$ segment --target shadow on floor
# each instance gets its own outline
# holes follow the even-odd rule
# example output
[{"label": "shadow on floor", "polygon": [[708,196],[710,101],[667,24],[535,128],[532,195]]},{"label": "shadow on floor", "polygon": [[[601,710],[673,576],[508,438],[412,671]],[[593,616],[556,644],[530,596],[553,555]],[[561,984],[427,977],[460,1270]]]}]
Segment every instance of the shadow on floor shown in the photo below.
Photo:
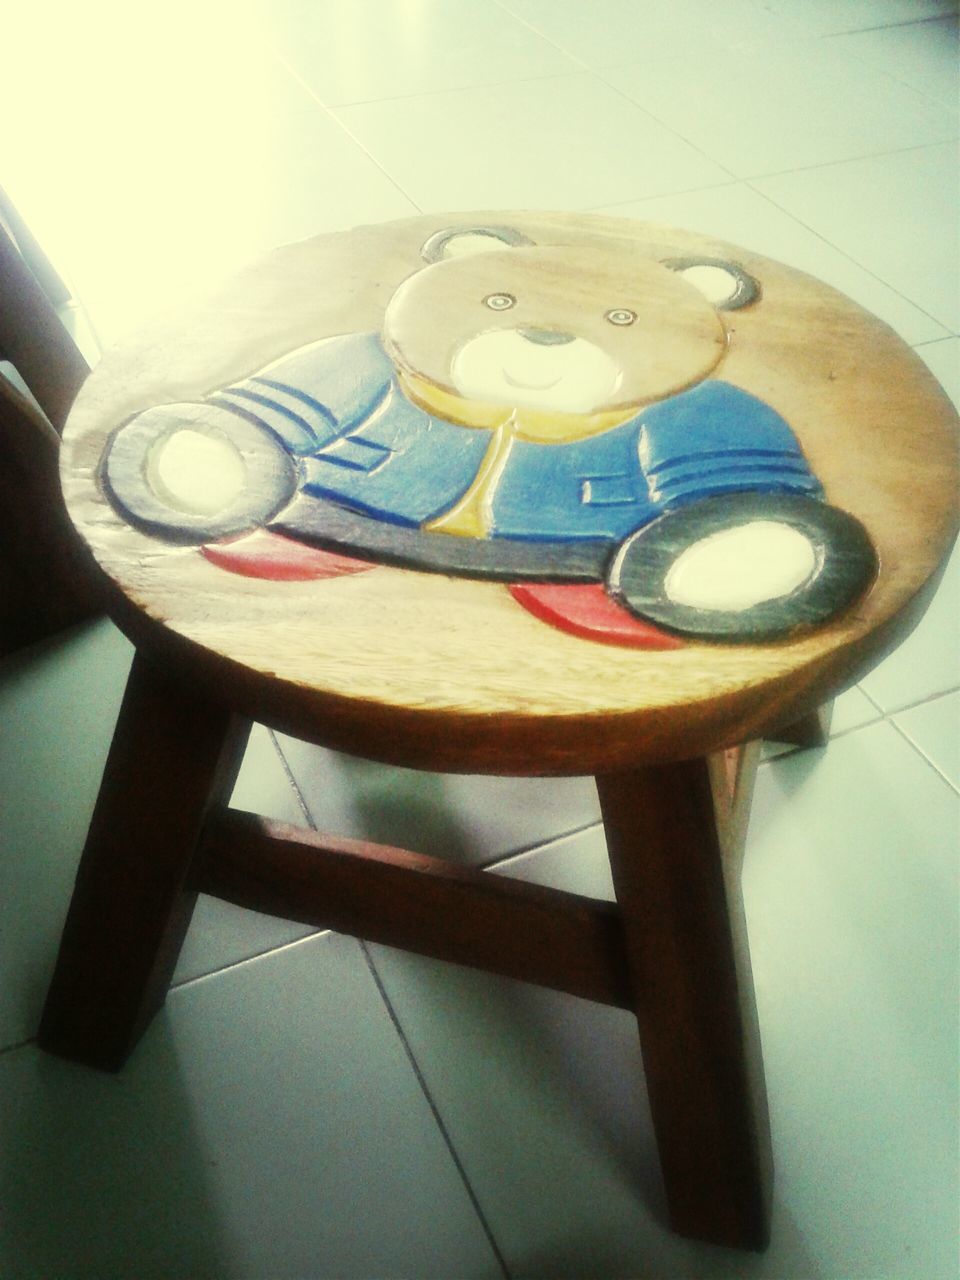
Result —
[{"label": "shadow on floor", "polygon": [[31,1045],[0,1056],[0,1130],[3,1136],[0,1181],[0,1270],[8,1280],[48,1280],[51,1276],[103,1280],[170,1280],[174,1275],[216,1279],[230,1274],[207,1183],[208,1171],[180,1074],[170,1030],[162,1018],[150,1032],[148,1051],[140,1053],[120,1076],[107,1075],[47,1056]]}]

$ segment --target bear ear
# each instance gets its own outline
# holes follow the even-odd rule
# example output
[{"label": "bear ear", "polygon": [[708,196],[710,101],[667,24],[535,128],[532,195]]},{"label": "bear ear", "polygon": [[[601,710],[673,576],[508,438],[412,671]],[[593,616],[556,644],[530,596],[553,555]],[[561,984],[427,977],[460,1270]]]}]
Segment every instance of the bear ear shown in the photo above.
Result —
[{"label": "bear ear", "polygon": [[421,254],[426,263],[434,263],[447,259],[511,247],[528,246],[535,243],[522,233],[513,228],[505,226],[471,226],[467,225],[443,229],[432,234],[421,247]]},{"label": "bear ear", "polygon": [[717,258],[699,257],[665,259],[662,264],[676,272],[696,288],[719,310],[736,310],[750,305],[761,297],[761,285],[737,263]]}]

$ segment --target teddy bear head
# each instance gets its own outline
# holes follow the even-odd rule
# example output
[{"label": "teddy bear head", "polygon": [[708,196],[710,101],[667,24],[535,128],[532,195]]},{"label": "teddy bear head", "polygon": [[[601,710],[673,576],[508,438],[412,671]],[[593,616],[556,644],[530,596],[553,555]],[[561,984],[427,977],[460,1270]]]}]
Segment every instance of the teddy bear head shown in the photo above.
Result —
[{"label": "teddy bear head", "polygon": [[721,313],[754,302],[760,287],[736,264],[693,259],[658,261],[616,241],[607,246],[535,245],[504,227],[439,233],[423,248],[428,264],[404,281],[391,299],[384,317],[383,340],[411,395],[446,417],[479,426],[508,410],[518,411],[526,434],[541,439],[571,439],[595,434],[648,404],[683,390],[709,376],[723,358],[729,338]]}]

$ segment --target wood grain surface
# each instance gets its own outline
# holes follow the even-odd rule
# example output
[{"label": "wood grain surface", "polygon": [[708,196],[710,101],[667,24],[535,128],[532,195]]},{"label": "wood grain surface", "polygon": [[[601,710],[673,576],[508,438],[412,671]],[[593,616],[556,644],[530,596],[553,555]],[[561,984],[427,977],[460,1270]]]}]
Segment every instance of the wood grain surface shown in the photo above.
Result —
[{"label": "wood grain surface", "polygon": [[[957,528],[956,413],[923,364],[890,329],[837,292],[795,270],[702,235],[624,220],[568,214],[480,213],[421,217],[312,239],[276,250],[203,302],[161,319],[104,358],[81,392],[65,431],[62,472],[68,509],[115,588],[115,616],[131,636],[200,678],[212,677],[237,709],[297,734],[367,756],[430,768],[513,774],[594,773],[703,754],[797,720],[872,665],[916,624],[928,600]],[[866,528],[880,557],[878,580],[855,606],[821,629],[789,641],[752,645],[694,643],[668,651],[638,651],[594,643],[553,629],[526,612],[503,585],[387,568],[330,579],[280,582],[233,576],[189,548],[173,546],[133,530],[118,518],[101,493],[96,470],[108,434],[133,414],[153,405],[194,400],[322,336],[382,329],[385,310],[401,284],[424,268],[420,246],[437,230],[492,224],[513,226],[535,244],[574,246],[647,259],[707,257],[734,261],[761,285],[758,301],[721,315],[729,340],[715,375],[771,404],[791,425],[830,502],[854,514]]]}]

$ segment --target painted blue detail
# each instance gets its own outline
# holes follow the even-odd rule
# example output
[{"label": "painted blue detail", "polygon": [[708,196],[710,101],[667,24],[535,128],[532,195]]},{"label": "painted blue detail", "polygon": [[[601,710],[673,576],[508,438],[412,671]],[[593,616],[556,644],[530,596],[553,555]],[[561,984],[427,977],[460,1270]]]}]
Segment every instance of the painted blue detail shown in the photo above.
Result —
[{"label": "painted blue detail", "polygon": [[639,454],[653,500],[663,511],[730,491],[783,492],[820,496],[822,489],[811,473],[793,433],[786,421],[771,407],[738,388],[719,381],[709,381],[651,408],[643,414]]},{"label": "painted blue detail", "polygon": [[[257,379],[277,382],[290,391],[296,388],[300,399],[323,406],[321,416],[328,416],[338,435],[368,418],[378,407],[394,377],[394,367],[374,332],[331,338],[301,349],[257,375]],[[325,439],[329,432],[318,432],[318,438]]]},{"label": "painted blue detail", "polygon": [[357,488],[344,484],[331,488],[326,487],[321,480],[303,484],[302,492],[310,496],[333,502],[338,507],[370,517],[380,522],[408,528],[418,529],[421,521],[406,514],[395,507],[378,506],[375,502],[366,501],[359,495],[367,493],[367,485],[361,485]]},{"label": "painted blue detail", "polygon": [[335,427],[335,420],[329,408],[314,397],[307,394],[300,389],[272,379],[255,375],[249,379],[246,385],[266,387],[278,395],[288,397],[300,405],[304,405],[324,417],[331,427]]},{"label": "painted blue detail", "polygon": [[580,501],[585,504],[599,506],[620,506],[634,503],[636,499],[636,481],[632,474],[592,475],[581,479]]},{"label": "painted blue detail", "polygon": [[238,399],[259,409],[261,419],[284,440],[297,441],[294,452],[305,452],[316,444],[317,438],[308,420],[302,415],[278,400],[250,390],[248,384],[228,388],[218,394],[216,402],[226,407],[235,407],[229,401]]},{"label": "painted blue detail", "polygon": [[438,419],[412,403],[394,382],[376,413],[305,461],[305,493],[334,500],[351,509],[404,525],[418,525],[449,509],[474,481],[492,436],[487,429],[470,429]]},{"label": "painted blue detail", "polygon": [[821,491],[788,424],[771,407],[728,383],[709,381],[644,410],[624,424],[585,440],[551,445],[517,440],[492,503],[496,537],[531,539],[608,537],[616,542],[668,510],[704,498],[734,491],[786,492],[819,496]]},{"label": "painted blue detail", "polygon": [[721,469],[711,473],[707,471],[684,486],[675,486],[654,496],[662,502],[663,511],[670,510],[699,501],[704,498],[734,492],[806,494],[817,499],[822,492],[817,482],[803,477],[791,477],[780,469],[774,474],[768,474],[757,468],[747,473],[740,469]]},{"label": "painted blue detail", "polygon": [[[255,412],[241,404],[236,403],[219,395],[209,396],[207,403],[214,405],[262,429],[266,429],[269,433],[278,439],[281,445],[294,454],[299,451],[289,443],[291,434],[296,437],[282,421],[276,417],[271,422],[263,412]],[[280,430],[273,424],[280,421]]]},{"label": "painted blue detail", "polygon": [[696,501],[705,496],[729,491],[782,492],[802,493],[817,497],[822,493],[821,486],[801,459],[781,461],[746,453],[736,458],[724,456],[688,462],[672,468],[656,482],[653,477],[648,477],[652,487],[651,498],[665,509]]},{"label": "painted blue detail", "polygon": [[[374,333],[336,337],[302,348],[263,372],[225,388],[210,400],[239,413],[238,399],[259,407],[259,417],[248,410],[240,415],[270,428],[294,454],[305,455],[346,433],[374,413],[383,400],[394,379],[393,365]],[[296,408],[284,402],[289,398],[295,400]],[[264,389],[269,388],[274,394],[265,396]]]},{"label": "painted blue detail", "polygon": [[633,421],[588,439],[562,444],[541,444],[517,438],[492,501],[495,536],[536,540],[564,538],[576,540],[600,537],[617,541],[661,512],[651,501],[638,462],[639,422]]},{"label": "painted blue detail", "polygon": [[787,422],[772,408],[752,395],[722,381],[708,380],[680,394],[650,406],[639,415],[643,429],[640,457],[644,472],[655,476],[661,469],[678,462],[730,452],[764,452],[776,455],[802,456],[799,444]]},{"label": "painted blue detail", "polygon": [[[787,422],[767,404],[728,383],[711,380],[646,408],[624,423],[592,437],[563,444],[544,444],[516,437],[491,500],[493,538],[538,541],[621,540],[666,511],[730,491],[779,492],[819,496],[821,491]],[[466,427],[434,417],[404,396],[380,339],[373,333],[332,338],[301,349],[257,375],[222,391],[213,401],[272,430],[302,462],[303,492],[396,525],[417,527],[450,510],[474,481],[491,440],[490,430]]]},{"label": "painted blue detail", "polygon": [[353,435],[334,442],[323,451],[323,460],[329,464],[344,467],[370,475],[394,456],[393,450],[376,442]]}]

